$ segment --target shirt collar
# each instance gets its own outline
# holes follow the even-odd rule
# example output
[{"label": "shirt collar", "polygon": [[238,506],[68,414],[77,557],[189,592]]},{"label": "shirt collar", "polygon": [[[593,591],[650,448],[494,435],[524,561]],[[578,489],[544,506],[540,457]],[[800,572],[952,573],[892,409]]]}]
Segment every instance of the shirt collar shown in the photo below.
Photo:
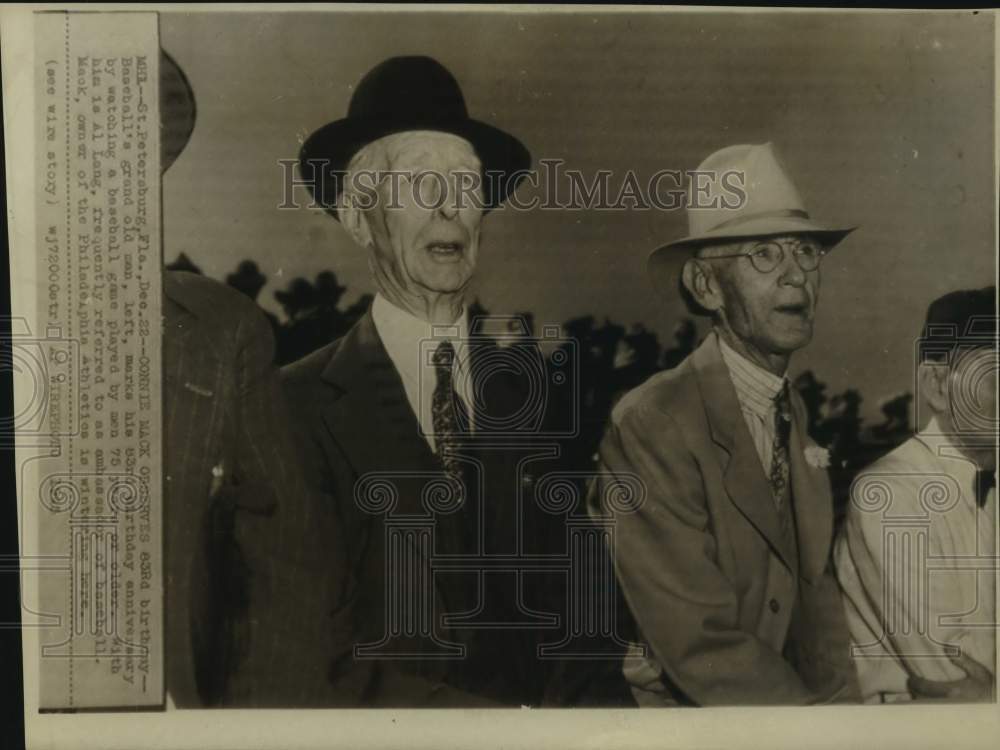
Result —
[{"label": "shirt collar", "polygon": [[717,336],[720,346],[720,350],[733,382],[742,407],[766,418],[771,414],[774,407],[774,401],[786,383],[785,376],[777,376],[751,361],[728,346],[721,336]]},{"label": "shirt collar", "polygon": [[[467,311],[464,307],[459,319],[452,326],[437,326],[419,318],[393,304],[380,294],[376,294],[372,307],[372,317],[377,331],[389,356],[396,368],[405,379],[418,379],[421,365],[421,350],[436,349],[438,342],[449,340],[456,343],[466,338],[468,333]],[[433,342],[428,345],[421,342]]]}]

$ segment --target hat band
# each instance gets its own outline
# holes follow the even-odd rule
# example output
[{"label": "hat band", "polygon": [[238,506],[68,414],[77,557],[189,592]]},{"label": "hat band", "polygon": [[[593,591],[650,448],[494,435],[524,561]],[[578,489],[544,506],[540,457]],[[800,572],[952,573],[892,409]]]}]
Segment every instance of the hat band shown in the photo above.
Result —
[{"label": "hat band", "polygon": [[808,212],[798,209],[785,209],[783,210],[776,210],[753,213],[733,218],[720,223],[712,227],[709,231],[715,231],[757,219],[772,218],[798,218],[808,220],[810,219]]}]

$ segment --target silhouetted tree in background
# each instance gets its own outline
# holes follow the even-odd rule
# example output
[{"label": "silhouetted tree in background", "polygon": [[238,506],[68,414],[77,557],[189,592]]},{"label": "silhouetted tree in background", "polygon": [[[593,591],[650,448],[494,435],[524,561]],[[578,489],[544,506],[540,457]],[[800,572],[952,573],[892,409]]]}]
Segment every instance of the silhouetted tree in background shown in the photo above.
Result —
[{"label": "silhouetted tree in background", "polygon": [[873,427],[873,431],[876,435],[890,440],[900,435],[907,435],[910,429],[909,420],[910,407],[913,399],[913,395],[907,392],[890,397],[881,402],[880,409],[884,417],[884,422]]},{"label": "silhouetted tree in background", "polygon": [[793,384],[801,396],[806,406],[808,419],[808,430],[811,435],[816,436],[825,405],[827,401],[825,393],[826,385],[820,382],[811,370],[806,370],[797,377]]},{"label": "silhouetted tree in background", "polygon": [[[226,275],[226,283],[252,300],[257,302],[260,291],[266,285],[267,277],[260,270],[255,262],[248,260],[240,262],[235,272]],[[267,318],[277,339],[281,328],[278,318],[266,309],[261,308]]]},{"label": "silhouetted tree in background", "polygon": [[198,274],[202,274],[202,270],[196,265],[191,260],[186,254],[181,252],[175,260],[170,263],[165,265],[165,269],[172,271],[184,271]]},{"label": "silhouetted tree in background", "polygon": [[672,369],[681,363],[695,349],[697,338],[697,330],[693,321],[689,318],[683,318],[676,324],[673,332],[674,346],[664,351],[660,369],[667,370]]},{"label": "silhouetted tree in background", "polygon": [[267,281],[267,277],[262,274],[254,261],[246,260],[240,263],[235,272],[228,274],[226,278],[226,283],[244,294],[256,302],[259,293]]},{"label": "silhouetted tree in background", "polygon": [[277,290],[274,295],[284,311],[286,319],[277,332],[277,362],[282,365],[290,363],[343,336],[368,308],[372,295],[364,295],[354,304],[344,310],[340,310],[340,302],[347,287],[340,285],[334,272],[323,271],[311,282],[301,277],[293,279],[285,290]]}]

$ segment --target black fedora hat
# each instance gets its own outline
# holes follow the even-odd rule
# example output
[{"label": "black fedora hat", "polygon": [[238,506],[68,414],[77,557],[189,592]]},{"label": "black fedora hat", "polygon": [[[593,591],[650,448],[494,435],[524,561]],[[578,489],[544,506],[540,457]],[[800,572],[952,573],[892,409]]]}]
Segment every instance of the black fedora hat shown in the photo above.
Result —
[{"label": "black fedora hat", "polygon": [[317,202],[337,219],[336,204],[343,185],[345,171],[352,157],[365,145],[387,135],[414,130],[438,131],[456,135],[472,143],[487,176],[483,184],[486,210],[499,206],[514,190],[532,163],[530,153],[518,139],[499,129],[469,117],[463,95],[453,75],[436,60],[422,55],[388,58],[366,74],[351,97],[347,117],[327,124],[309,136],[300,150],[299,159],[300,172]]}]

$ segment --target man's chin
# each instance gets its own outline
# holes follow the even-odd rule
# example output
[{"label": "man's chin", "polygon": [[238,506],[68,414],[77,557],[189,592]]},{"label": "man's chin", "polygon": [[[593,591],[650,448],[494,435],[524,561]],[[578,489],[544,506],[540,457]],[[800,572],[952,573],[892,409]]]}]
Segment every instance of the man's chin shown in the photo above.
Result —
[{"label": "man's chin", "polygon": [[471,276],[467,269],[456,268],[450,269],[446,268],[433,269],[434,272],[428,273],[418,282],[426,289],[437,294],[452,294],[460,292],[466,288]]},{"label": "man's chin", "polygon": [[785,335],[779,338],[776,342],[775,350],[785,354],[790,355],[808,345],[812,338],[812,328],[810,325],[807,331],[803,331],[789,332]]}]

